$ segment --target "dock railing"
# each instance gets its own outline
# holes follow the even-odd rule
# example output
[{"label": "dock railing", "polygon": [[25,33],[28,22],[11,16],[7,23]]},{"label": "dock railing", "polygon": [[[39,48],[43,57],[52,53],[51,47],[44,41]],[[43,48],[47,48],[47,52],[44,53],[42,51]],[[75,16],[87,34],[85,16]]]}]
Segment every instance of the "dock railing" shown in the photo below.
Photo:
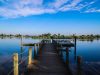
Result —
[{"label": "dock railing", "polygon": [[19,55],[20,55],[27,52],[27,50],[22,53],[18,54],[19,53],[14,53],[12,57],[13,59],[13,69],[12,67],[11,71],[9,71],[8,75],[11,75],[13,72],[13,75],[19,75],[19,66],[24,62],[27,61],[27,67],[32,64],[33,60],[34,62],[34,59],[36,59],[38,53],[36,53],[36,50],[39,52],[41,49],[44,43],[43,41],[39,43],[35,43],[34,48],[34,53],[33,51],[34,55],[34,58],[32,58],[32,46],[29,46],[28,53],[28,55],[24,58],[23,62],[21,60],[19,63]]}]

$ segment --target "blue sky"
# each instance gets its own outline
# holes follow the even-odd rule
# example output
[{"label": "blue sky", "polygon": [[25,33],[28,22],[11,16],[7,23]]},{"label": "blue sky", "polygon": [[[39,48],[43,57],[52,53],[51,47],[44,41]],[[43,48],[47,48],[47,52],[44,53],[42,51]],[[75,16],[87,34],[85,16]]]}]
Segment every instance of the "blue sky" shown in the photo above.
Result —
[{"label": "blue sky", "polygon": [[10,33],[14,34],[18,33],[23,34],[36,34],[49,33],[47,32],[53,33],[70,34],[76,33],[77,34],[100,34],[100,0],[0,0],[0,33],[5,33],[9,34]]}]

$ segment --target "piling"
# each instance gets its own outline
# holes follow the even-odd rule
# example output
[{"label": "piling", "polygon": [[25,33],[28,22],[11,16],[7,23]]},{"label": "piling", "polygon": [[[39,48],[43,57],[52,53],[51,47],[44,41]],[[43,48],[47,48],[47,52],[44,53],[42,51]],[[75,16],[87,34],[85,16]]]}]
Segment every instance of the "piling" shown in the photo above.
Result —
[{"label": "piling", "polygon": [[79,66],[82,62],[82,57],[81,56],[77,56],[77,63]]},{"label": "piling", "polygon": [[75,36],[75,38],[74,49],[74,59],[76,62],[77,57],[76,59],[76,43],[77,41]]},{"label": "piling", "polygon": [[81,56],[77,56],[77,75],[82,75],[82,57]]},{"label": "piling", "polygon": [[36,59],[36,47],[37,47],[35,43],[34,45],[34,59]]},{"label": "piling", "polygon": [[34,45],[34,50],[38,49],[37,48],[37,45],[35,43]]},{"label": "piling", "polygon": [[38,49],[39,51],[39,46],[40,46],[38,42]]},{"label": "piling", "polygon": [[69,48],[66,48],[66,63],[68,67],[69,64]]},{"label": "piling", "polygon": [[75,44],[76,46],[76,42],[77,38],[75,36],[74,41],[75,39]]},{"label": "piling", "polygon": [[32,62],[32,47],[29,48],[28,57],[28,64],[29,66]]},{"label": "piling", "polygon": [[14,75],[18,75],[18,53],[14,53],[13,60],[14,71]]}]

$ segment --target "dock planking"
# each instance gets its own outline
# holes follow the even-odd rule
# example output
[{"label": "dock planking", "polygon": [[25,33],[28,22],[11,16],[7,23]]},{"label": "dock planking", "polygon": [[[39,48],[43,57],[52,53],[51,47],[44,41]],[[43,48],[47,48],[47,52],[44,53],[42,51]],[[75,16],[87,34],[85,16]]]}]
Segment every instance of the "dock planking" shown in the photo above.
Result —
[{"label": "dock planking", "polygon": [[37,57],[38,62],[37,63],[36,65],[32,66],[32,69],[28,69],[26,73],[24,74],[27,75],[71,75],[71,74],[67,67],[60,58],[56,51],[56,49],[55,49],[53,44],[45,44],[42,49],[39,53]]},{"label": "dock planking", "polygon": [[[31,68],[27,69],[27,70],[24,75],[100,75],[100,62],[98,63],[91,63],[89,62],[83,63],[83,61],[81,65],[80,65],[76,63],[72,63],[68,64],[66,61],[66,64],[63,62],[61,56],[60,57],[56,49],[58,48],[56,48],[57,46],[56,41],[53,41],[56,43],[45,43],[42,48],[39,52],[39,54],[38,54],[36,59],[33,61],[37,60],[35,65],[34,62],[31,66]],[[65,49],[64,51],[66,51]]]},{"label": "dock planking", "polygon": [[[57,44],[56,41],[53,41],[53,43],[50,43],[50,40],[48,43],[48,39],[45,43],[45,41],[42,43],[27,44],[24,46],[28,46],[30,47],[28,48],[33,48],[29,46],[35,46],[34,47],[35,50],[34,51],[36,50],[36,46],[37,46],[38,52],[37,52],[38,54],[32,54],[35,56],[34,59],[33,61],[32,59],[32,64],[31,64],[27,66],[27,62],[26,61],[25,63],[26,59],[18,63],[20,63],[20,64],[18,72],[19,70],[19,74],[16,75],[20,75],[100,75],[100,64],[99,60],[98,62],[93,62],[83,61],[81,56],[77,56],[77,59],[76,56],[76,45],[75,48],[75,62],[73,63],[72,64],[69,60],[69,52],[70,50],[68,49],[69,47],[70,46],[66,47],[67,48],[63,50],[62,48],[63,48],[62,46],[60,47],[59,48]],[[13,68],[12,70],[13,66],[9,66],[11,67],[7,66],[13,64],[12,62],[7,63],[9,64],[2,63],[4,64],[0,64],[0,75],[7,75],[6,73],[8,73],[8,75],[12,75],[13,75]],[[66,52],[66,60],[64,63],[62,57],[63,52],[62,54],[63,51]],[[8,70],[3,69],[5,68]],[[17,74],[16,73],[14,74],[15,75]],[[61,55],[58,54],[60,53]],[[32,53],[31,51],[30,53]]]}]

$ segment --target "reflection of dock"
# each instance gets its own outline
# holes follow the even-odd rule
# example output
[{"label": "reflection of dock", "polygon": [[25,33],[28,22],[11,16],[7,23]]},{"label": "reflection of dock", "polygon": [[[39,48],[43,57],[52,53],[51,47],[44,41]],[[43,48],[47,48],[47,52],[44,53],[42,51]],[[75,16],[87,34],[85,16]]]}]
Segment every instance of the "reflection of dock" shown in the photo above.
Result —
[{"label": "reflection of dock", "polygon": [[73,75],[100,75],[100,62],[84,62],[86,63],[81,63],[83,64],[79,67],[81,68],[77,67],[77,65],[75,64],[71,64],[70,67],[71,70]]}]

